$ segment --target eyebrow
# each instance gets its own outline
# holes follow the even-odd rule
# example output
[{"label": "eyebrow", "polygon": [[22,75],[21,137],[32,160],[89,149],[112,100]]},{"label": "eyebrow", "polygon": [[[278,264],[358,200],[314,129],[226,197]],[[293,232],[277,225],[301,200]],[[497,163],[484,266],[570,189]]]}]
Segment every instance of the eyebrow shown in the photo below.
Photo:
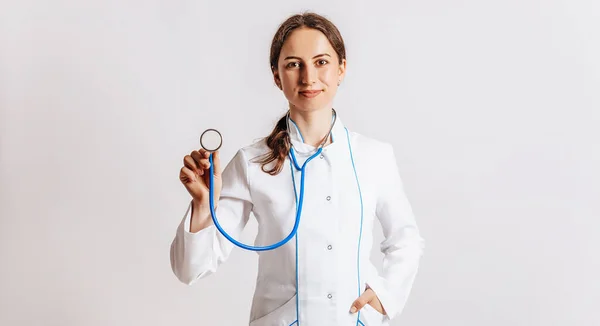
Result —
[{"label": "eyebrow", "polygon": [[[332,56],[326,53],[324,53],[322,54],[317,55],[312,58],[313,59],[324,56],[328,56],[330,57]],[[284,59],[284,60],[295,59],[301,60],[301,58],[293,56],[289,56]]]}]

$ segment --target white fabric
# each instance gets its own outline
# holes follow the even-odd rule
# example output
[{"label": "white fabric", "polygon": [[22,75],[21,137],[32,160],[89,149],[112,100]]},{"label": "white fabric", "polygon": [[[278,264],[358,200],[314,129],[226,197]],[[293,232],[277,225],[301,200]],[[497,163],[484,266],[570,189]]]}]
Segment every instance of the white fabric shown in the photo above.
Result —
[{"label": "white fabric", "polygon": [[[298,297],[299,324],[304,326],[335,325],[345,326],[356,325],[357,315],[349,312],[352,303],[367,286],[373,289],[387,312],[385,317],[368,305],[361,310],[360,320],[364,325],[373,326],[385,325],[402,311],[412,287],[424,246],[410,205],[404,192],[392,145],[352,132],[348,133],[363,200],[363,218],[359,257],[359,236],[361,232],[361,202],[348,144],[347,131],[338,115],[332,132],[333,143],[325,147],[321,156],[310,161],[306,166],[304,205],[297,236],[281,247],[271,251],[258,252],[259,269],[250,317],[250,326],[296,325],[297,313],[296,301]],[[296,214],[296,200],[288,157],[282,172],[275,176],[262,172],[260,163],[253,159],[267,152],[264,140],[240,149],[223,170],[223,186],[216,214],[221,225],[231,236],[238,239],[252,212],[258,221],[258,232],[254,246],[265,246],[279,242],[292,230]],[[178,228],[171,247],[171,265],[175,274],[182,283],[190,284],[215,272],[228,257],[234,246],[212,225],[196,233],[190,233],[191,204]],[[383,272],[380,276],[370,260],[373,237],[373,224],[376,220],[381,223],[385,239],[379,246],[384,255]],[[304,143],[295,124],[290,122],[290,135],[300,167],[314,152],[314,147]],[[298,196],[300,192],[301,173],[293,168]],[[296,288],[296,240],[298,244],[298,292]],[[358,259],[360,259],[360,292],[359,287]]]}]

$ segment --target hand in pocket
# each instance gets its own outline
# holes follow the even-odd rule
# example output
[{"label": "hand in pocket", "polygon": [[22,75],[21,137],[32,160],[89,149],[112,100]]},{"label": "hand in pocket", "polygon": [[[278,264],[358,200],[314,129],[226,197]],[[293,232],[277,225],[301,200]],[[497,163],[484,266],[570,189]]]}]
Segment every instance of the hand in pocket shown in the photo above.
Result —
[{"label": "hand in pocket", "polygon": [[352,305],[350,312],[355,313],[361,309],[367,304],[368,304],[372,307],[377,311],[383,315],[386,315],[385,309],[383,307],[379,299],[375,293],[371,288],[367,288],[363,293]]}]

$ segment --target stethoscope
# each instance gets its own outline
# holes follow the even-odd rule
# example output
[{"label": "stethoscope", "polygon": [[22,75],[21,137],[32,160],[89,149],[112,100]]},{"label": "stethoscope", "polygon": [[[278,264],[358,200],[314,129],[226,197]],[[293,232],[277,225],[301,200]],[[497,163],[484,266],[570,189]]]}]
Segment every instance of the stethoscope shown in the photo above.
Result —
[{"label": "stethoscope", "polygon": [[[324,146],[331,135],[337,116],[336,112],[332,107],[332,122],[329,131],[317,148],[315,153],[306,160],[301,167],[298,163],[294,151],[293,144],[291,144],[289,156],[291,157],[290,164],[301,172],[300,192],[299,199],[296,193],[297,210],[294,227],[287,237],[280,241],[274,244],[266,246],[250,246],[242,243],[236,240],[232,237],[222,228],[217,219],[214,208],[214,197],[213,186],[214,182],[213,159],[213,152],[219,149],[222,144],[222,138],[220,133],[214,129],[207,129],[201,136],[201,146],[211,153],[209,157],[210,167],[209,201],[212,220],[217,229],[224,237],[237,246],[241,248],[253,251],[263,251],[272,250],[282,246],[292,239],[296,235],[300,221],[304,199],[304,184],[307,164],[313,159],[321,154]],[[362,234],[363,216],[363,206],[362,195],[350,144],[350,139],[348,139],[350,154],[359,192],[361,205],[361,211],[360,232],[358,240],[358,250],[360,250]],[[358,297],[361,294],[360,267],[357,272],[358,282]],[[298,253],[296,250],[296,286],[298,289]],[[356,326],[365,325],[360,321],[361,311],[359,311],[356,318]],[[286,129],[289,135],[289,129],[290,111],[286,115]],[[296,313],[299,317],[299,304],[298,297],[296,297]],[[298,319],[291,325],[299,324]],[[294,181],[294,191],[296,191],[296,186]],[[292,170],[292,177],[294,176],[293,169]],[[348,137],[348,132],[346,128],[346,133]],[[360,265],[359,260],[356,265]]]},{"label": "stethoscope", "polygon": [[[222,146],[222,135],[215,129],[208,129],[201,134],[200,141],[202,147],[211,153],[209,157],[210,168],[209,203],[212,220],[218,231],[228,240],[237,246],[244,249],[252,251],[265,251],[275,249],[285,244],[289,241],[296,235],[300,222],[304,198],[304,186],[307,163],[319,155],[320,155],[334,127],[337,115],[335,109],[332,108],[332,122],[329,131],[317,148],[315,153],[306,160],[302,166],[299,165],[295,155],[292,143],[289,154],[295,168],[301,172],[300,193],[297,203],[297,211],[294,226],[289,235],[282,240],[274,244],[266,246],[253,246],[247,245],[238,241],[228,234],[222,227],[217,219],[214,207],[214,187],[213,152],[217,151]],[[286,128],[289,135],[289,130],[290,111],[288,110],[286,117]]]}]

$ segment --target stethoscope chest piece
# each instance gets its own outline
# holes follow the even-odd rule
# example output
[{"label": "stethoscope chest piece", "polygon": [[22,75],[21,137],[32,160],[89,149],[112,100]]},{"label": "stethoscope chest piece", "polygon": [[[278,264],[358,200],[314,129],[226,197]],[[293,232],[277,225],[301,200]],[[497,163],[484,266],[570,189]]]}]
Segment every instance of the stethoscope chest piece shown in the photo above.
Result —
[{"label": "stethoscope chest piece", "polygon": [[200,139],[200,143],[201,147],[210,152],[214,152],[218,150],[222,145],[222,136],[220,132],[215,129],[207,129],[201,134]]}]

